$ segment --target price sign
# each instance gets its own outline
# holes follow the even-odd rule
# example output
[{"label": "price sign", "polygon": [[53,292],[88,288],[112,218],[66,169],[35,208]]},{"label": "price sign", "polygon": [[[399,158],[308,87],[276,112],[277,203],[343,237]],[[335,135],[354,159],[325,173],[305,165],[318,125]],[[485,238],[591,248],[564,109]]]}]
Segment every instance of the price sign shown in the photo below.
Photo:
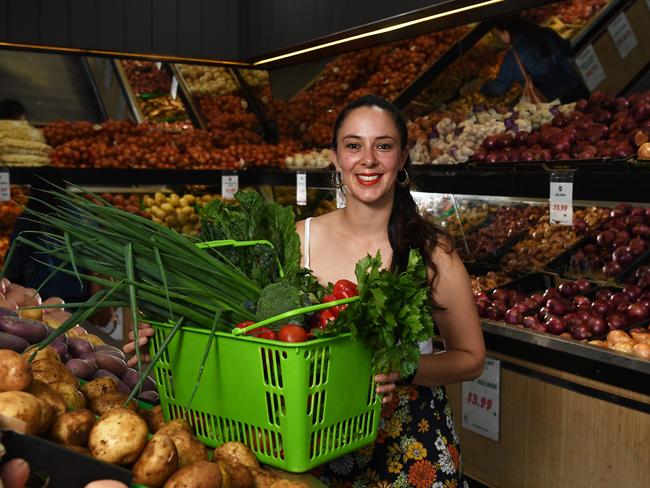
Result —
[{"label": "price sign", "polygon": [[573,209],[572,205],[573,193],[573,175],[569,173],[564,174],[552,173],[550,184],[550,223],[573,226]]},{"label": "price sign", "polygon": [[174,101],[177,97],[178,85],[178,81],[175,76],[173,78],[172,76],[171,89],[170,91],[172,99],[174,99]]},{"label": "price sign", "polygon": [[484,369],[480,377],[474,380],[462,382],[462,423],[463,427],[497,442],[499,441],[500,408],[500,361],[492,358],[486,357]]},{"label": "price sign", "polygon": [[624,58],[638,45],[638,41],[630,25],[625,13],[621,13],[612,21],[608,27],[608,30],[621,57]]},{"label": "price sign", "polygon": [[306,172],[301,171],[296,173],[296,201],[297,205],[302,206],[307,206],[307,176]]},{"label": "price sign", "polygon": [[222,175],[221,182],[221,190],[222,198],[226,200],[230,200],[234,199],[234,195],[238,190],[238,174],[231,174],[229,175]]},{"label": "price sign", "polygon": [[577,66],[588,89],[592,91],[605,79],[606,75],[601,63],[593,47],[590,43],[586,48],[577,55],[575,59]]},{"label": "price sign", "polygon": [[0,172],[0,201],[11,201],[10,180],[10,174],[7,172]]},{"label": "price sign", "polygon": [[162,62],[157,62],[156,61],[155,66],[157,70],[161,70],[162,64]]}]

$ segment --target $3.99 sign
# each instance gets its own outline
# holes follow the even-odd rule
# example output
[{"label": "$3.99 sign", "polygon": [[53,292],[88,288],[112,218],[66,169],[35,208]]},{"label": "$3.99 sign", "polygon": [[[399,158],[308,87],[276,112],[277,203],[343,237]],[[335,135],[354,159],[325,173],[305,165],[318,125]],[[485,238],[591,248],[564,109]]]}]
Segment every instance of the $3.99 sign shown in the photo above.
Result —
[{"label": "$3.99 sign", "polygon": [[466,398],[466,403],[469,405],[476,406],[482,409],[489,411],[492,407],[493,403],[492,399],[488,398],[484,396],[480,396],[476,393],[472,392],[469,392]]},{"label": "$3.99 sign", "polygon": [[499,441],[499,433],[500,411],[499,407],[500,399],[500,361],[489,357],[485,361],[484,370],[480,377],[474,380],[462,382],[462,427],[477,433],[495,441]]}]

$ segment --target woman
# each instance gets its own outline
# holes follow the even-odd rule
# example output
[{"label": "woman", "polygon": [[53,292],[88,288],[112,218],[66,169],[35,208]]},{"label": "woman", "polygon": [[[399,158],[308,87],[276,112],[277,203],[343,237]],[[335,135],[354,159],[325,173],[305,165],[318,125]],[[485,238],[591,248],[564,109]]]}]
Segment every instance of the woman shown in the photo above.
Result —
[{"label": "woman", "polygon": [[589,96],[589,92],[584,86],[581,79],[571,65],[570,59],[573,54],[570,43],[549,28],[542,28],[535,24],[517,17],[510,17],[496,23],[495,29],[504,44],[510,48],[503,59],[497,78],[486,83],[481,88],[481,92],[487,97],[498,97],[507,93],[514,83],[518,82],[523,86],[525,82],[524,76],[516,58],[518,56],[525,71],[532,80],[534,87],[549,101],[559,98],[562,103],[569,103]]},{"label": "woman", "polygon": [[[302,243],[304,266],[310,268],[323,284],[343,278],[355,281],[355,265],[363,256],[380,251],[386,267],[397,270],[405,268],[410,248],[420,249],[428,267],[433,299],[437,310],[434,314],[435,323],[445,343],[445,351],[433,354],[431,341],[421,345],[422,353],[416,375],[399,380],[397,373],[377,375],[377,392],[384,394],[384,405],[378,438],[375,444],[334,461],[314,472],[329,486],[449,487],[464,486],[457,439],[449,405],[442,385],[474,378],[481,373],[485,354],[482,333],[465,268],[449,242],[436,228],[420,217],[409,190],[407,132],[405,121],[394,106],[383,99],[367,96],[354,101],[341,112],[335,123],[332,160],[337,172],[337,185],[344,189],[347,201],[346,208],[296,224]],[[133,353],[133,343],[125,345],[125,352]],[[142,334],[149,336],[154,332],[143,328]]]}]

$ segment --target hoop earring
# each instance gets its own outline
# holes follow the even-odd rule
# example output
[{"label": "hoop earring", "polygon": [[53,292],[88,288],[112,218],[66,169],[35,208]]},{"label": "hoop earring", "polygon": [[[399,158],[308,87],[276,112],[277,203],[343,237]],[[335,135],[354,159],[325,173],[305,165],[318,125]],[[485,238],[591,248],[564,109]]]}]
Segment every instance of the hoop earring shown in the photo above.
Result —
[{"label": "hoop earring", "polygon": [[342,176],[340,171],[336,171],[334,177],[334,187],[337,189],[342,189],[344,185],[343,181],[342,180]]},{"label": "hoop earring", "polygon": [[[410,178],[406,169],[402,168],[402,169],[398,171],[396,182],[402,188],[407,188],[410,182]],[[404,177],[402,181],[399,180],[400,171],[403,171]]]}]

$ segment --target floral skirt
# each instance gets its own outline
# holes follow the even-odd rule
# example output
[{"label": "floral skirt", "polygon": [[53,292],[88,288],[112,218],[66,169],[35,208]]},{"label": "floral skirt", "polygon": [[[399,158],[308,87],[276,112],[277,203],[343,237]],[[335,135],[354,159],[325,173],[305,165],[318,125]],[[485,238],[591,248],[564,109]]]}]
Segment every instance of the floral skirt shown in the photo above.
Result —
[{"label": "floral skirt", "polygon": [[412,386],[402,386],[397,388],[392,402],[383,407],[377,440],[372,444],[315,469],[312,474],[327,486],[361,488],[468,488],[462,473],[459,445],[451,410],[444,387],[429,388]]}]

